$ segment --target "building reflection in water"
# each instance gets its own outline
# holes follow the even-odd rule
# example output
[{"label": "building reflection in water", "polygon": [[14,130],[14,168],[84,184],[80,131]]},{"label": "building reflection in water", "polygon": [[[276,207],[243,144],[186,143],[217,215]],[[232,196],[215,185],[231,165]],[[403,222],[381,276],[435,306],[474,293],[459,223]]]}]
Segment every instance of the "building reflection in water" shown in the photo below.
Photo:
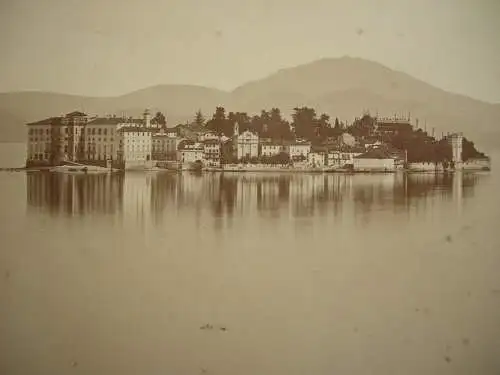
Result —
[{"label": "building reflection in water", "polygon": [[76,174],[44,173],[27,173],[27,198],[28,208],[35,209],[41,209],[52,214],[71,215],[102,214],[113,214],[122,211],[123,199],[124,176],[120,174],[115,175],[101,174],[80,175]]},{"label": "building reflection in water", "polygon": [[198,219],[204,212],[218,220],[227,220],[235,216],[257,216],[275,218],[302,218],[328,215],[340,218],[346,210],[365,215],[382,210],[407,211],[425,209],[439,201],[453,200],[461,211],[463,199],[473,194],[473,190],[481,175],[463,173],[449,174],[395,174],[373,175],[319,174],[263,174],[243,173],[184,174],[161,173],[139,173],[92,175],[80,175],[41,173],[29,173],[27,177],[27,201],[30,208],[41,208],[53,214],[63,214],[76,215],[121,213],[134,222],[146,223],[150,220],[159,225],[167,215],[193,215]]}]

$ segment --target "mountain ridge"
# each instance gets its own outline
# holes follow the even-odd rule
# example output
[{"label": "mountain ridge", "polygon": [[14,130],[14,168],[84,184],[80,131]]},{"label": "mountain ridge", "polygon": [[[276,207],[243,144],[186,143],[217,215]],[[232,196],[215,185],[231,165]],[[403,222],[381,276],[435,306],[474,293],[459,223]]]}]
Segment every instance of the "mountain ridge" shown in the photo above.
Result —
[{"label": "mountain ridge", "polygon": [[216,106],[224,106],[227,111],[258,113],[263,109],[280,108],[287,117],[295,106],[312,106],[319,112],[326,112],[333,118],[338,117],[350,122],[365,110],[385,116],[391,116],[395,113],[404,114],[411,112],[413,118],[421,119],[421,126],[426,121],[429,128],[435,128],[437,132],[461,131],[474,140],[491,141],[492,134],[499,136],[500,103],[490,103],[445,90],[379,63],[355,57],[344,56],[340,58],[324,58],[296,66],[283,68],[261,79],[250,81],[229,91],[199,85],[165,84],[154,85],[116,96],[104,97],[86,96],[34,90],[0,93],[0,141],[12,140],[25,141],[25,123],[77,110],[100,115],[125,113],[129,115],[139,115],[145,107],[155,111],[162,111],[167,117],[170,126],[192,119],[199,108],[208,119],[214,111]]}]

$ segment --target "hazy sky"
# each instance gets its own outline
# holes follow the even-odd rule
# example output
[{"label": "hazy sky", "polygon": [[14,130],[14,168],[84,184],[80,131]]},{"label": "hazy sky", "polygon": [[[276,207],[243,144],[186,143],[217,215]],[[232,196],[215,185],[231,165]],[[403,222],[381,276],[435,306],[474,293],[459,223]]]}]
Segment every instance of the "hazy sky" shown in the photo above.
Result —
[{"label": "hazy sky", "polygon": [[0,91],[23,90],[43,90],[101,96],[122,94],[152,85],[167,83],[197,84],[229,90],[250,80],[261,78],[281,68],[308,62],[325,57],[355,56],[370,59],[403,71],[442,88],[492,102],[500,102],[500,6],[500,0],[260,0],[140,0],[0,0]]}]

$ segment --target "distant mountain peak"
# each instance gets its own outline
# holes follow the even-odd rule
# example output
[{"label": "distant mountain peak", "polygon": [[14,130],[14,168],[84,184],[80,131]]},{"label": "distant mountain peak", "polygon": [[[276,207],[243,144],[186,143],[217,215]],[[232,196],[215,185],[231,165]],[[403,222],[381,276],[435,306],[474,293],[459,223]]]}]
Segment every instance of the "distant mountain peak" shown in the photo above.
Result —
[{"label": "distant mountain peak", "polygon": [[459,131],[484,135],[484,139],[491,139],[493,133],[498,134],[497,124],[500,120],[500,104],[493,105],[450,93],[377,62],[354,56],[345,55],[338,57],[326,57],[293,67],[284,68],[262,79],[247,83],[230,92],[197,85],[173,84],[160,84],[138,90],[122,96],[103,98],[89,97],[39,92],[8,93],[0,94],[0,121],[6,125],[0,128],[0,138],[24,139],[24,123],[75,110],[98,114],[113,113],[139,114],[146,108],[164,113],[170,125],[184,122],[193,118],[197,110],[201,109],[207,119],[217,106],[224,106],[227,111],[239,111],[254,114],[264,109],[279,108],[286,116],[297,106],[311,106],[319,113],[327,113],[333,118],[338,117],[347,122],[362,114],[364,109],[369,109],[383,116],[411,112],[413,118],[418,117],[430,129],[434,128],[438,131]]}]

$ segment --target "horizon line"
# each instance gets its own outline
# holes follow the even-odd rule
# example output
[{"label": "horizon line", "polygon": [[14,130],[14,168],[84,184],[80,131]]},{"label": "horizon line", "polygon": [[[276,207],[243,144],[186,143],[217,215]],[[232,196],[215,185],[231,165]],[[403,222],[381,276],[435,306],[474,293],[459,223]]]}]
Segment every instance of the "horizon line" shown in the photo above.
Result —
[{"label": "horizon line", "polygon": [[121,94],[101,96],[99,95],[91,95],[80,93],[74,93],[55,91],[40,89],[31,89],[7,91],[1,91],[0,95],[33,93],[59,95],[78,97],[93,99],[109,99],[118,98],[157,87],[165,86],[178,87],[188,87],[212,90],[218,91],[225,94],[233,94],[237,89],[246,85],[264,80],[282,71],[301,67],[327,60],[340,60],[345,59],[360,60],[381,66],[394,72],[404,74],[431,87],[442,91],[448,94],[460,96],[476,101],[492,105],[500,105],[500,102],[496,102],[477,98],[470,95],[447,90],[409,74],[401,70],[388,67],[387,65],[377,61],[357,56],[343,55],[336,57],[324,57],[313,60],[292,66],[285,66],[259,78],[248,80],[228,90],[212,86],[207,86],[199,84],[190,83],[186,84],[182,83],[160,83],[135,89]]}]

